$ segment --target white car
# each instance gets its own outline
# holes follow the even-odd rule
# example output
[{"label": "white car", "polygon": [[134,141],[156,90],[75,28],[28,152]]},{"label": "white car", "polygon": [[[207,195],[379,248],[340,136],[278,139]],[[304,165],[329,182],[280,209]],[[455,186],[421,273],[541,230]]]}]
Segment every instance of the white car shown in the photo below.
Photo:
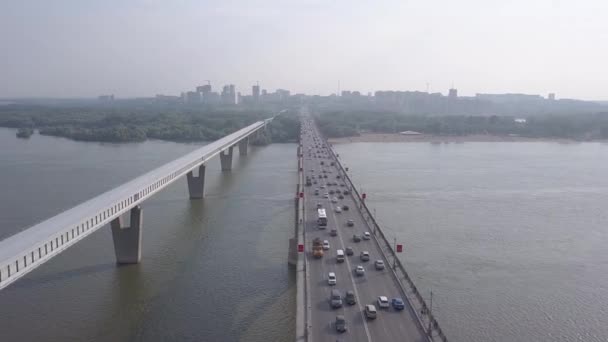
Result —
[{"label": "white car", "polygon": [[337,203],[338,201],[339,200],[335,197],[334,196],[331,200],[332,203]]},{"label": "white car", "polygon": [[341,213],[342,211],[341,207],[339,206],[338,205],[335,209],[336,214],[337,213]]},{"label": "white car", "polygon": [[327,250],[330,249],[330,245],[328,240],[324,240],[323,243],[323,248],[322,246],[323,250]]},{"label": "white car", "polygon": [[328,285],[336,285],[337,281],[336,276],[334,272],[329,272],[328,277]]},{"label": "white car", "polygon": [[364,232],[363,236],[361,237],[365,240],[369,240],[371,238],[371,234],[368,232]]},{"label": "white car", "polygon": [[356,275],[359,276],[363,276],[365,273],[365,269],[362,267],[364,266],[358,265],[355,270]]},{"label": "white car", "polygon": [[390,306],[388,299],[386,296],[379,296],[377,301],[379,308],[389,308]]}]

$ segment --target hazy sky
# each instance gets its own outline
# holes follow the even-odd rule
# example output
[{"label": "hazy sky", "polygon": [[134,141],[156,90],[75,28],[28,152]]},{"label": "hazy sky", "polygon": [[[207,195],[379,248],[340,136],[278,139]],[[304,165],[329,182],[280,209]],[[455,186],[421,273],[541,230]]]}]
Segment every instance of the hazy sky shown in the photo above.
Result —
[{"label": "hazy sky", "polygon": [[246,0],[131,0],[2,0],[0,4],[0,97],[31,96],[88,97],[111,92],[120,97],[149,96],[159,93],[176,95],[210,80],[216,90],[224,84],[233,83],[246,95],[256,81],[269,90],[284,88],[297,92],[328,94],[337,91],[339,80],[343,90],[425,90],[428,82],[431,91],[446,93],[452,82],[463,96],[481,92],[519,92],[541,94],[556,92],[558,98],[608,99],[608,0],[570,0],[461,0],[457,1],[409,0]]}]

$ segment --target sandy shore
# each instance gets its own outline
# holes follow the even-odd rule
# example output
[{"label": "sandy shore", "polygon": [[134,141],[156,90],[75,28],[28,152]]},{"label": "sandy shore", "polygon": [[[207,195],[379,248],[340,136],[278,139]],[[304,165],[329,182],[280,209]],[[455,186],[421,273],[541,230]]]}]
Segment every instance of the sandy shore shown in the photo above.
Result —
[{"label": "sandy shore", "polygon": [[[330,138],[329,142],[333,144],[360,142],[419,142],[442,143],[486,142],[548,142],[571,143],[581,142],[576,140],[564,139],[531,138],[515,136],[478,135],[456,136],[448,136],[428,135],[424,134],[418,135],[385,134],[371,133],[364,133],[359,136],[354,137],[334,138]],[[600,142],[606,142],[604,139]]]}]

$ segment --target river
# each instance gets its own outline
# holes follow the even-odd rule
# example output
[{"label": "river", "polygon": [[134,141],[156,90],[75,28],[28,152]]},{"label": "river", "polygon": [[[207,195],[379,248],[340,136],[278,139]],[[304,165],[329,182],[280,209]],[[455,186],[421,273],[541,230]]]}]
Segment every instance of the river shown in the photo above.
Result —
[{"label": "river", "polygon": [[[605,341],[608,335],[605,319],[608,308],[608,176],[608,145],[597,143],[564,144],[536,142],[450,144],[410,143],[360,143],[335,145],[356,184],[362,187],[387,235],[406,245],[401,258],[424,295],[433,289],[433,309],[451,341]],[[0,341],[288,341],[294,337],[295,283],[286,261],[293,216],[293,194],[296,177],[295,144],[275,144],[253,148],[245,159],[236,158],[232,173],[220,173],[217,159],[207,169],[206,196],[202,201],[189,201],[185,180],[174,184],[144,204],[143,260],[139,265],[116,267],[110,229],[100,230],[0,293]],[[16,139],[14,130],[0,128],[0,239],[5,237],[192,150],[200,145],[154,141],[132,144],[107,144],[74,142],[66,139],[34,135],[30,140]]]},{"label": "river", "polygon": [[[186,180],[178,181],[143,204],[144,222],[142,261],[139,265],[116,267],[110,228],[101,229],[22,279],[0,292],[0,341],[285,341],[293,339],[295,320],[295,277],[287,265],[288,239],[293,236],[293,199],[297,178],[295,144],[274,144],[266,147],[252,147],[248,156],[241,159],[236,152],[232,173],[220,173],[219,160],[212,160],[206,172],[206,199],[192,201],[188,199]],[[0,239],[4,238],[195,149],[201,145],[153,141],[130,144],[108,144],[75,142],[66,139],[36,135],[27,140],[15,138],[15,130],[0,128]]]},{"label": "river", "polygon": [[335,149],[357,185],[368,195],[368,204],[374,209],[386,235],[405,245],[400,258],[429,302],[429,291],[433,290],[433,309],[450,341],[608,341],[608,248],[608,145],[600,143],[506,142],[450,144],[412,143],[357,143],[336,145]]}]

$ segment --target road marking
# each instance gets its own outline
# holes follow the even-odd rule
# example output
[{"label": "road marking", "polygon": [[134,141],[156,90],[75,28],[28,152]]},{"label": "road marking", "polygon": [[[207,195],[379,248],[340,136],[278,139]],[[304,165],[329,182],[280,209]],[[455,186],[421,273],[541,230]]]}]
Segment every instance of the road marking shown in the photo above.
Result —
[{"label": "road marking", "polygon": [[[349,271],[348,273],[352,283],[354,291],[357,297],[357,305],[360,310],[359,312],[362,318],[362,320],[367,337],[370,342],[372,341],[370,333],[367,324],[367,320],[363,313],[363,309],[361,305],[360,297],[358,292],[356,284],[353,277],[351,265],[348,257],[345,257],[345,261],[347,265]],[[332,215],[334,222],[336,230],[338,230],[338,224],[335,211],[332,211]],[[342,245],[342,249],[345,250],[345,245],[343,241],[341,232],[338,232],[338,236]],[[333,210],[333,205],[331,202],[330,205]]]}]

